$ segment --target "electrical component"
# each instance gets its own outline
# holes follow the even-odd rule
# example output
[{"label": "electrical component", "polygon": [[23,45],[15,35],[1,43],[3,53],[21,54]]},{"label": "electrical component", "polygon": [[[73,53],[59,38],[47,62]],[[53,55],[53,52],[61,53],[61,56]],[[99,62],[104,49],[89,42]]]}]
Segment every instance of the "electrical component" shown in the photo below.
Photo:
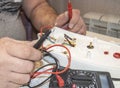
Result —
[{"label": "electrical component", "polygon": [[66,34],[64,34],[64,37],[69,44],[70,46],[75,47],[76,43],[76,39],[74,37],[74,39],[69,36]]},{"label": "electrical component", "polygon": [[91,41],[90,44],[86,47],[89,49],[93,49],[95,47],[91,44],[93,43]]},{"label": "electrical component", "polygon": [[120,59],[120,53],[117,52],[113,54],[114,57],[118,59]]},{"label": "electrical component", "polygon": [[64,38],[59,37],[61,38],[54,38],[53,36],[49,36],[47,39],[52,43],[59,44],[59,43],[64,45],[68,45],[72,47],[75,47],[76,45],[76,38],[73,38],[69,36],[66,34],[64,34]]}]

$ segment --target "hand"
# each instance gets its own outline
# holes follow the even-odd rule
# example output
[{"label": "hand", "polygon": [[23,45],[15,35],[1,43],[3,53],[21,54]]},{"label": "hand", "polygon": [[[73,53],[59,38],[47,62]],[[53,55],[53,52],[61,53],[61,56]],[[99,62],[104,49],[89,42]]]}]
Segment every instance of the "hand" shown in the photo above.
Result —
[{"label": "hand", "polygon": [[80,11],[76,9],[73,9],[72,14],[72,18],[69,22],[68,13],[67,11],[61,14],[57,17],[55,25],[62,28],[66,29],[66,27],[70,28],[67,30],[69,30],[76,33],[83,34],[85,35],[86,33],[86,27],[84,22],[80,15]]},{"label": "hand", "polygon": [[30,43],[19,41],[8,38],[4,38],[0,39],[0,88],[18,88],[22,85],[29,82],[30,78],[30,74],[33,70],[34,66],[34,61],[41,59],[41,53],[37,50],[32,47]]}]

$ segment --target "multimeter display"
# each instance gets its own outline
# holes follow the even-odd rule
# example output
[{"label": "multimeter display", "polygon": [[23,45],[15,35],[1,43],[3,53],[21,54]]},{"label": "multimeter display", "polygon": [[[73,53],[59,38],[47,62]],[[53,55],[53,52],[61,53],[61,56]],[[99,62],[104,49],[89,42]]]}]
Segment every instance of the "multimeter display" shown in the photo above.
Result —
[{"label": "multimeter display", "polygon": [[[64,87],[61,88],[114,88],[113,82],[112,82],[110,74],[107,72],[103,72],[91,71],[81,70],[77,70],[69,69],[68,71],[62,74],[59,75],[63,78],[63,79],[65,83]],[[55,76],[52,78],[51,78],[49,86],[49,88],[59,88],[57,80]],[[73,87],[74,84],[76,87]],[[58,70],[64,69],[62,68]]]},{"label": "multimeter display", "polygon": [[106,75],[102,74],[99,75],[101,86],[103,88],[112,88],[108,85],[110,85],[109,82],[109,81]]}]

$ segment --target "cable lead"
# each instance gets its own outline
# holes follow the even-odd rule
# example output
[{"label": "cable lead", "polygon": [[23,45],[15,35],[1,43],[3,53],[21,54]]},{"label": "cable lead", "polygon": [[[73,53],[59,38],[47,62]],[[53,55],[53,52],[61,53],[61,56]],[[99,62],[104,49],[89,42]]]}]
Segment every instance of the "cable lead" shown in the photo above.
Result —
[{"label": "cable lead", "polygon": [[68,0],[68,15],[70,21],[72,17],[72,4],[70,0]]},{"label": "cable lead", "polygon": [[51,32],[51,30],[48,30],[37,42],[33,47],[37,49],[41,47],[43,43],[47,38]]}]

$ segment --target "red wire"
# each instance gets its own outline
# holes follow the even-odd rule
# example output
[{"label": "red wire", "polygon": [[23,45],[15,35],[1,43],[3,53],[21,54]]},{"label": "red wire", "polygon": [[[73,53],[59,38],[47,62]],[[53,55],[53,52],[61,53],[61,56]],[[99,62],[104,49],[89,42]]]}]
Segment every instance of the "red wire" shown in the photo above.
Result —
[{"label": "red wire", "polygon": [[69,56],[68,59],[68,63],[66,67],[61,71],[55,72],[46,72],[44,73],[51,74],[61,74],[68,70],[70,66],[71,62],[71,54],[68,48],[67,47],[60,44],[55,44],[51,46],[50,46],[47,48],[45,49],[48,50],[52,48],[57,46],[62,47],[66,49],[69,55],[67,56]]},{"label": "red wire", "polygon": [[42,26],[40,29],[40,34],[43,34],[43,29],[52,29],[53,26],[49,25],[47,26]]},{"label": "red wire", "polygon": [[58,84],[60,88],[64,87],[65,83],[63,79],[60,75],[56,75],[56,78],[58,82]]},{"label": "red wire", "polygon": [[43,73],[53,69],[54,68],[50,68],[48,69],[47,69],[42,72],[36,72],[31,75],[31,77],[32,79],[37,77],[38,75],[43,74]]},{"label": "red wire", "polygon": [[[39,75],[44,73],[45,74],[55,74],[56,75],[61,74],[68,70],[70,66],[71,62],[71,54],[68,48],[67,47],[60,44],[55,44],[51,46],[50,45],[47,49],[46,47],[46,50],[52,49],[51,48],[59,46],[60,47],[62,47],[66,49],[68,53],[68,63],[66,67],[61,71],[53,72],[48,72],[48,71],[53,69],[54,68],[50,68],[42,72],[37,72],[33,73],[31,77],[34,78]],[[51,29],[53,27],[51,26],[43,26],[42,28],[41,26],[40,32],[42,36],[42,33],[43,29],[47,28],[45,29]],[[42,48],[44,48],[43,45]]]},{"label": "red wire", "polygon": [[[52,29],[53,26],[49,25],[47,26],[42,26],[40,29],[40,33],[39,31],[40,34],[40,38],[43,34],[43,29],[50,29],[48,30]],[[44,48],[46,47],[43,47],[43,45],[40,47]]]},{"label": "red wire", "polygon": [[42,72],[37,72],[33,73],[32,77],[33,76],[32,78],[34,78],[39,75],[44,73],[45,74],[57,74],[55,75],[61,74],[68,70],[70,66],[71,62],[71,54],[68,48],[67,47],[60,44],[55,44],[51,46],[45,49],[48,50],[52,48],[57,46],[62,47],[66,49],[69,55],[67,56],[69,56],[68,59],[68,64],[62,71],[52,72],[48,72],[46,71],[53,69],[51,68],[46,70]]}]

